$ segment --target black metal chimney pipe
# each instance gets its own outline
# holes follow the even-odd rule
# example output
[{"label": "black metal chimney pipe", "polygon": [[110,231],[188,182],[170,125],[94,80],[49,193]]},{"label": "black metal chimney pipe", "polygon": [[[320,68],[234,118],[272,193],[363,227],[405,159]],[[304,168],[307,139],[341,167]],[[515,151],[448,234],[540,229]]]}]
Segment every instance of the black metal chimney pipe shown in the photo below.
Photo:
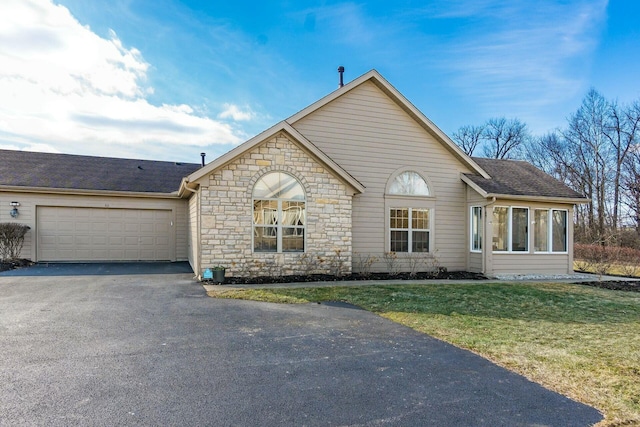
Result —
[{"label": "black metal chimney pipe", "polygon": [[343,74],[345,69],[344,66],[340,66],[338,67],[339,79],[339,85],[338,87],[340,88],[344,86],[343,79]]},{"label": "black metal chimney pipe", "polygon": [[201,154],[200,152],[201,158],[201,164],[203,168],[205,165],[205,159],[206,153],[202,152]]}]

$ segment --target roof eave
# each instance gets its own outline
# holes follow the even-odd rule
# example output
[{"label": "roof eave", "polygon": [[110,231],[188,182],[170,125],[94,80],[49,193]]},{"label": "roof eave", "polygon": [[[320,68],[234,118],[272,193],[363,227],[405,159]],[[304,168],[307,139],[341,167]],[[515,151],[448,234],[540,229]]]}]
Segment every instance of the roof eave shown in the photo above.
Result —
[{"label": "roof eave", "polygon": [[552,203],[575,204],[586,204],[591,202],[591,200],[586,198],[563,197],[561,196],[545,196],[523,195],[500,194],[498,193],[487,193],[487,198],[505,199],[512,200],[522,200]]},{"label": "roof eave", "polygon": [[179,189],[177,192],[178,197],[183,198],[187,198],[189,197],[191,193],[196,192],[196,190],[199,185],[200,184],[189,182],[188,177],[184,177],[181,181]]},{"label": "roof eave", "polygon": [[176,191],[170,193],[152,192],[141,192],[125,191],[103,190],[75,189],[42,187],[20,186],[14,186],[0,185],[0,191],[20,193],[42,193],[55,194],[78,195],[89,195],[106,196],[125,197],[148,198],[170,198],[172,199],[179,198],[178,192]]}]

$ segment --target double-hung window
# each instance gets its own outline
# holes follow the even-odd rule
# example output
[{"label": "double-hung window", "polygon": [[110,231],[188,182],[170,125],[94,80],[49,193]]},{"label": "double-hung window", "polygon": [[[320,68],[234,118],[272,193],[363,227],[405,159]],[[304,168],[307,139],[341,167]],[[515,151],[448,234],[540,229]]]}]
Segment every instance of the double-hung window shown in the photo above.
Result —
[{"label": "double-hung window", "polygon": [[529,221],[529,209],[516,207],[495,207],[493,210],[493,240],[492,245],[493,251],[516,252],[528,252],[529,248],[529,229],[528,225]]},{"label": "double-hung window", "polygon": [[536,209],[534,213],[534,247],[536,252],[567,252],[567,210],[545,209]]},{"label": "double-hung window", "polygon": [[391,208],[390,211],[390,252],[429,252],[429,240],[430,228],[429,209],[403,208]]},{"label": "double-hung window", "polygon": [[255,252],[303,252],[305,248],[305,226],[306,220],[305,197],[303,188],[297,180],[292,176],[282,172],[273,172],[265,175],[256,182],[253,191],[253,247]]}]

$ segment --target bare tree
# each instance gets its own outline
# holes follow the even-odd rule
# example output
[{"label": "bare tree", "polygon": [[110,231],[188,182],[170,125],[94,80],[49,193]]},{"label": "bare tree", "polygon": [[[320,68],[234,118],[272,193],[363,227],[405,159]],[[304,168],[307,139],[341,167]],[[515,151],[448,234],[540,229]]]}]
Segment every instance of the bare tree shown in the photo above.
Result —
[{"label": "bare tree", "polygon": [[587,228],[592,231],[591,239],[605,245],[606,226],[607,184],[607,171],[609,160],[608,140],[605,134],[607,130],[610,106],[606,99],[594,89],[590,89],[577,112],[570,117],[568,129],[563,134],[574,180],[579,184],[578,190],[592,200],[587,217]]},{"label": "bare tree", "polygon": [[567,182],[566,169],[562,167],[566,162],[563,155],[564,153],[563,142],[560,135],[556,132],[551,132],[539,137],[532,137],[529,142],[522,151],[526,160],[538,168],[562,181]]},{"label": "bare tree", "polygon": [[627,138],[630,138],[627,155],[624,160],[620,182],[622,194],[622,203],[628,210],[630,219],[635,227],[637,235],[640,236],[640,101],[637,101],[629,107],[625,109],[626,129]]},{"label": "bare tree", "polygon": [[613,229],[617,230],[619,225],[621,202],[623,190],[621,186],[623,180],[624,166],[626,159],[631,151],[637,149],[640,135],[640,102],[636,103],[626,108],[619,108],[616,103],[612,103],[610,107],[609,120],[607,136],[612,147],[615,164],[615,168],[613,176],[613,201],[612,224]]},{"label": "bare tree", "polygon": [[483,133],[483,138],[486,142],[484,146],[484,153],[486,157],[500,159],[507,159],[519,157],[521,149],[525,142],[529,139],[529,135],[526,124],[521,122],[517,119],[508,120],[504,118],[493,118],[487,121]]},{"label": "bare tree", "polygon": [[454,132],[452,136],[454,141],[467,155],[471,156],[481,142],[482,140],[485,127],[481,126],[466,125],[458,129],[458,131]]}]

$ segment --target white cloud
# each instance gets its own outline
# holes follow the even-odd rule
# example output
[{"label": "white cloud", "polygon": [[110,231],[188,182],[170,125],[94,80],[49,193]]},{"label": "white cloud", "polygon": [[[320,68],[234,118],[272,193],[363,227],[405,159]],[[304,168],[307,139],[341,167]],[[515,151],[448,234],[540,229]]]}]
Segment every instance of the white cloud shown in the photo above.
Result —
[{"label": "white cloud", "polygon": [[224,119],[228,119],[230,118],[235,121],[247,121],[253,119],[256,115],[249,107],[245,107],[243,112],[238,106],[233,104],[225,103],[224,106],[224,111],[219,114],[217,118]]},{"label": "white cloud", "polygon": [[[154,89],[145,85],[149,65],[137,49],[125,47],[113,30],[108,39],[102,38],[78,22],[67,9],[48,0],[3,0],[0,4],[0,128],[0,144],[6,147],[15,146],[25,149],[40,147],[47,151],[57,150],[72,153],[85,153],[117,156],[110,144],[134,146],[148,158],[153,156],[155,144],[166,145],[185,146],[200,147],[215,144],[236,144],[242,141],[240,133],[229,124],[197,115],[189,105],[153,105],[145,98]],[[238,121],[251,116],[248,107],[245,112],[238,110],[230,116]]]}]

